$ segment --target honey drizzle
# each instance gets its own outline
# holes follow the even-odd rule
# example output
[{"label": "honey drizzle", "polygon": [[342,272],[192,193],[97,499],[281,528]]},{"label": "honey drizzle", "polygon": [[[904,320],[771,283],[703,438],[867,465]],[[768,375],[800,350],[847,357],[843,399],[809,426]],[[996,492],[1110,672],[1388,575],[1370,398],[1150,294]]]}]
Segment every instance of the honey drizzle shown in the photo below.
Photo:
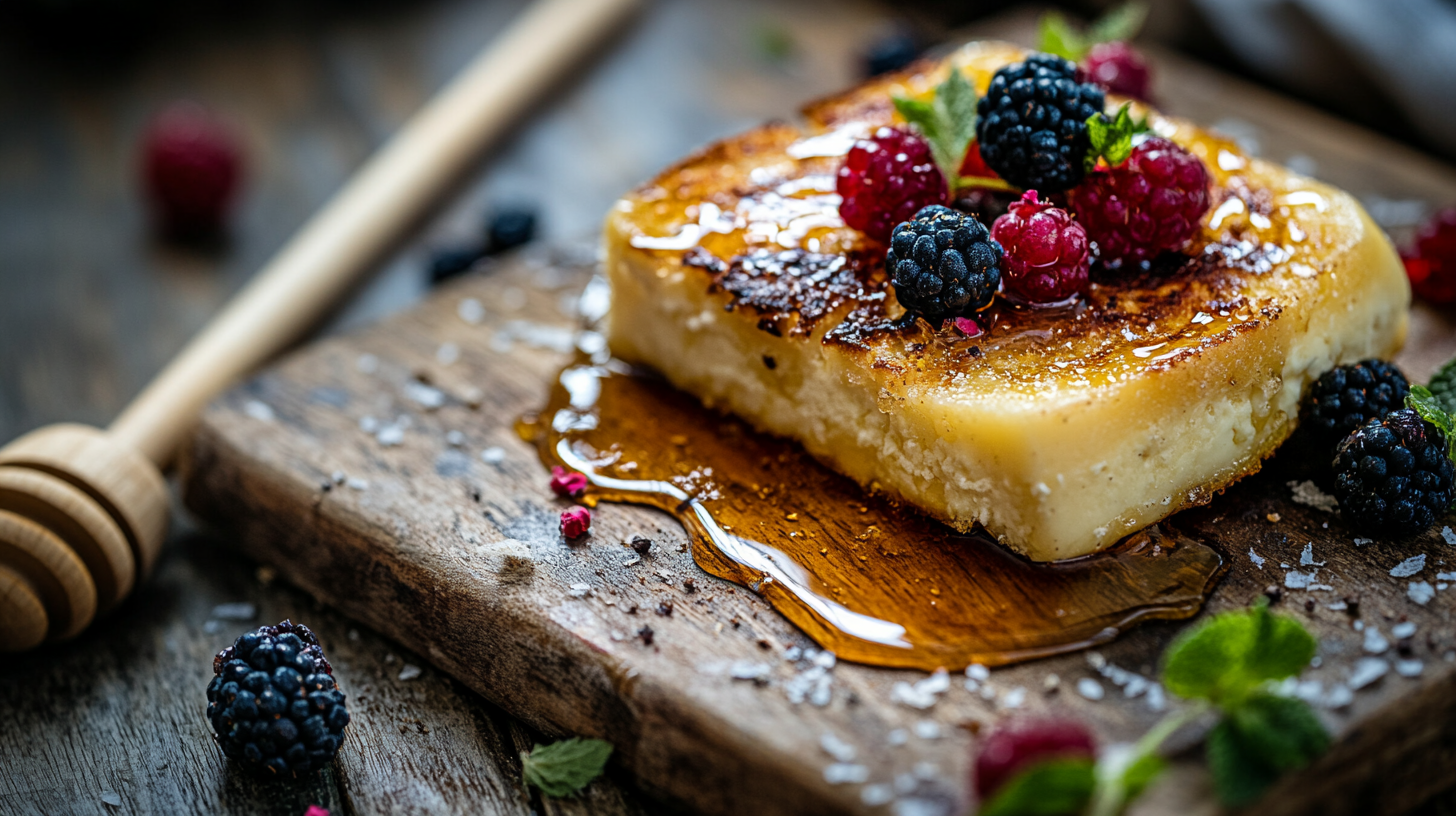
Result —
[{"label": "honey drizzle", "polygon": [[1008,552],[985,535],[963,535],[825,468],[790,441],[759,434],[740,420],[716,413],[658,379],[613,360],[598,364],[581,361],[562,370],[541,413],[517,423],[521,437],[536,445],[543,463],[581,471],[591,480],[585,502],[610,501],[652,506],[673,514],[691,534],[693,558],[705,572],[752,589],[824,648],[847,660],[889,667],[958,669],[973,663],[1001,665],[1079,649],[1107,642],[1140,620],[1186,618],[1197,612],[1224,569],[1217,552],[1168,528],[1152,527],[1097,555],[1055,563],[1034,563]]}]

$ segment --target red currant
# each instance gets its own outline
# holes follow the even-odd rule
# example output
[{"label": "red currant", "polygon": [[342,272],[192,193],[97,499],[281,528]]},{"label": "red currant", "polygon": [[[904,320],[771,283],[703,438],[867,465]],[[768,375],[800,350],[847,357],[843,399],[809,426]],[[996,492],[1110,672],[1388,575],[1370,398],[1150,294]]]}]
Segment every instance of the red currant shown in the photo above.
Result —
[{"label": "red currant", "polygon": [[165,231],[175,236],[211,232],[220,228],[235,195],[241,171],[241,153],[230,132],[204,108],[193,103],[181,102],[169,106],[153,121],[144,138],[142,164],[143,181]]},{"label": "red currant", "polygon": [[1082,723],[1072,720],[1043,719],[1026,721],[996,728],[984,739],[974,764],[974,784],[977,795],[983,802],[993,796],[1007,782],[1021,771],[1038,762],[1058,758],[1095,758],[1096,748],[1092,734]]},{"label": "red currant", "polygon": [[1456,208],[1448,208],[1440,211],[1418,229],[1413,244],[1413,251],[1404,255],[1404,261],[1413,292],[1427,301],[1442,305],[1456,303]]}]

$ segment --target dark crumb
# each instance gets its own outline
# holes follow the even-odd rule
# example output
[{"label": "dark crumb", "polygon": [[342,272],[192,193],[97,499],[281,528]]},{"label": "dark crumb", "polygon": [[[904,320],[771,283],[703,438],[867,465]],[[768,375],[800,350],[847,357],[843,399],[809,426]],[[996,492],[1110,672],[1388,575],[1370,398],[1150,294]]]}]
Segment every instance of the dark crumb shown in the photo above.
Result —
[{"label": "dark crumb", "polygon": [[1264,589],[1263,593],[1269,600],[1271,604],[1277,604],[1282,598],[1282,590],[1278,586],[1271,584]]},{"label": "dark crumb", "polygon": [[856,706],[862,701],[856,692],[851,691],[847,693],[845,700],[847,706]]},{"label": "dark crumb", "polygon": [[651,539],[639,534],[634,534],[631,538],[629,542],[630,547],[640,555],[645,556],[649,554],[653,543]]},{"label": "dark crumb", "polygon": [[474,502],[479,503],[482,498],[481,490],[477,487],[472,487],[470,491],[470,497]]},{"label": "dark crumb", "polygon": [[772,645],[770,641],[765,638],[760,638],[757,642],[757,644],[761,649],[768,650],[772,649]]},{"label": "dark crumb", "polygon": [[1307,612],[1313,612],[1315,607],[1315,603],[1313,599],[1308,599],[1310,600],[1306,600],[1304,605]]},{"label": "dark crumb", "polygon": [[691,578],[684,579],[684,589],[686,593],[691,594],[697,592],[696,582]]},{"label": "dark crumb", "polygon": [[650,626],[642,626],[636,634],[638,638],[641,639],[645,646],[651,646],[654,642],[654,632]]},{"label": "dark crumb", "polygon": [[1414,653],[1412,639],[1407,638],[1401,640],[1396,643],[1396,650],[1400,656],[1408,658]]},{"label": "dark crumb", "polygon": [[776,369],[777,364],[775,358],[769,355],[763,355],[762,358],[764,365],[770,370]]},{"label": "dark crumb", "polygon": [[1346,613],[1352,617],[1359,617],[1360,613],[1359,604],[1359,600],[1356,598],[1350,598],[1348,597],[1344,599],[1346,604]]},{"label": "dark crumb", "polygon": [[657,614],[664,617],[671,616],[673,612],[673,605],[671,601],[665,601],[658,604],[656,611]]},{"label": "dark crumb", "polygon": [[634,615],[638,612],[639,608],[637,604],[632,604],[625,612],[630,615]]},{"label": "dark crumb", "polygon": [[320,483],[320,490],[325,493],[330,492],[333,488],[333,483],[327,480]]},{"label": "dark crumb", "polygon": [[735,630],[741,626],[741,622],[736,616],[730,620],[731,624]]},{"label": "dark crumb", "polygon": [[956,727],[966,731],[973,736],[978,736],[984,728],[982,721],[971,719],[961,721],[956,723]]},{"label": "dark crumb", "polygon": [[969,350],[969,354],[973,357],[978,358],[982,356],[982,352],[979,346],[972,346]]},{"label": "dark crumb", "polygon": [[677,548],[677,552],[682,553],[686,553],[688,550],[686,543],[680,543]]}]

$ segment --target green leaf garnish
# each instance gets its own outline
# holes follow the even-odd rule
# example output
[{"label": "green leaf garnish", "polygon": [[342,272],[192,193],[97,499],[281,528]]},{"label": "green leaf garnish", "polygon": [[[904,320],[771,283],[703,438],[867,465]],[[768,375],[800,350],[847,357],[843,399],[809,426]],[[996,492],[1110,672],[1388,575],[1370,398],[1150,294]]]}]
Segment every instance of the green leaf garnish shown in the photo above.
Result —
[{"label": "green leaf garnish", "polygon": [[1163,682],[1171,692],[1188,699],[1206,699],[1227,710],[1236,707],[1266,683],[1298,675],[1315,655],[1317,642],[1298,621],[1288,617],[1271,615],[1265,598],[1252,609],[1221,614],[1184,633],[1174,641],[1164,656]]},{"label": "green leaf garnish", "polygon": [[1208,738],[1207,753],[1217,795],[1224,804],[1235,807],[1249,803],[1261,795],[1281,774],[1304,767],[1329,749],[1330,736],[1310,706],[1301,700],[1260,693],[1250,697],[1225,717]]},{"label": "green leaf garnish", "polygon": [[1428,387],[1437,404],[1448,413],[1456,415],[1456,359],[1451,359],[1431,379]]},{"label": "green leaf garnish", "polygon": [[1095,44],[1105,42],[1132,39],[1141,28],[1148,14],[1148,5],[1143,2],[1128,2],[1109,11],[1089,26],[1085,33],[1079,31],[1062,15],[1055,11],[1044,14],[1040,20],[1038,45],[1037,50],[1062,57],[1075,62],[1081,61]]},{"label": "green leaf garnish", "polygon": [[575,794],[600,776],[613,749],[609,742],[593,739],[572,738],[546,746],[535,745],[530,752],[521,752],[524,779],[527,784],[536,787],[548,796],[562,797]]},{"label": "green leaf garnish", "polygon": [[1099,157],[1105,159],[1109,166],[1115,167],[1125,162],[1132,152],[1134,135],[1150,130],[1145,119],[1133,119],[1130,109],[1131,103],[1124,103],[1112,118],[1103,113],[1095,114],[1086,121],[1091,147],[1085,160],[1086,168],[1090,171],[1096,164]]},{"label": "green leaf garnish", "polygon": [[975,133],[977,94],[960,69],[952,66],[947,78],[937,87],[930,101],[895,96],[893,100],[897,112],[924,135],[928,142],[937,165],[949,184],[956,185],[960,178],[959,171]]},{"label": "green leaf garnish", "polygon": [[1007,781],[988,802],[984,803],[978,812],[980,816],[1060,816],[1064,814],[1082,812],[1091,799],[1095,782],[1094,762],[1087,758],[1060,758],[1033,764]]}]

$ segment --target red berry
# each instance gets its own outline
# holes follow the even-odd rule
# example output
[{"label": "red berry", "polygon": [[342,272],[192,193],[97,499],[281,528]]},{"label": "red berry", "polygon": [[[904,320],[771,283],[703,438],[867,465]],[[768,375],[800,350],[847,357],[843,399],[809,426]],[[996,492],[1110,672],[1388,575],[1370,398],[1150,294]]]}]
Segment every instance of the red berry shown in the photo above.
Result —
[{"label": "red berry", "polygon": [[838,173],[837,190],[841,197],[840,214],[846,224],[881,242],[887,241],[895,225],[909,220],[926,205],[946,203],[948,192],[946,180],[934,162],[929,144],[915,133],[900,128],[882,127],[869,139],[860,141],[851,149]]},{"label": "red berry", "polygon": [[560,529],[563,536],[568,539],[575,539],[584,535],[589,531],[591,524],[591,513],[586,507],[570,507],[562,512],[560,518]]},{"label": "red berry", "polygon": [[1456,208],[1448,208],[1438,212],[1417,230],[1412,252],[1403,257],[1412,288],[1417,295],[1433,303],[1443,305],[1456,303]]},{"label": "red berry", "polygon": [[1209,174],[1200,160],[1179,145],[1157,136],[1143,140],[1121,166],[1094,171],[1083,183],[1068,192],[1069,203],[1086,230],[1089,239],[1097,244],[1099,256],[1104,263],[1138,262],[1152,258],[1162,251],[1179,249],[1197,231],[1200,220],[1209,207]]},{"label": "red berry", "polygon": [[146,191],[155,206],[164,229],[173,234],[192,234],[220,229],[236,191],[242,164],[240,151],[230,132],[202,107],[193,103],[179,102],[171,105],[153,120],[144,138],[142,168]]},{"label": "red berry", "polygon": [[1151,74],[1147,63],[1141,54],[1126,42],[1115,41],[1095,44],[1088,53],[1083,66],[1087,80],[1102,86],[1109,92],[1145,101],[1150,101]]},{"label": "red berry", "polygon": [[587,476],[581,473],[567,470],[559,466],[553,466],[551,470],[550,488],[555,494],[564,498],[572,498],[582,495],[588,486],[589,482]]},{"label": "red berry", "polygon": [[999,727],[986,737],[976,758],[974,769],[974,784],[977,795],[983,802],[991,797],[1016,774],[1035,763],[1056,758],[1086,757],[1095,759],[1096,751],[1094,738],[1088,729],[1078,721],[1044,719],[1027,721]]},{"label": "red berry", "polygon": [[1068,212],[1045,201],[1038,201],[1036,191],[1029,190],[993,223],[991,235],[1005,250],[1002,277],[1004,290],[1013,296],[1029,303],[1050,303],[1065,300],[1087,287],[1089,268],[1089,249],[1086,231]]},{"label": "red berry", "polygon": [[979,142],[973,141],[970,146],[959,170],[959,174],[963,177],[988,178],[998,178],[997,174],[987,166],[980,152]]}]

